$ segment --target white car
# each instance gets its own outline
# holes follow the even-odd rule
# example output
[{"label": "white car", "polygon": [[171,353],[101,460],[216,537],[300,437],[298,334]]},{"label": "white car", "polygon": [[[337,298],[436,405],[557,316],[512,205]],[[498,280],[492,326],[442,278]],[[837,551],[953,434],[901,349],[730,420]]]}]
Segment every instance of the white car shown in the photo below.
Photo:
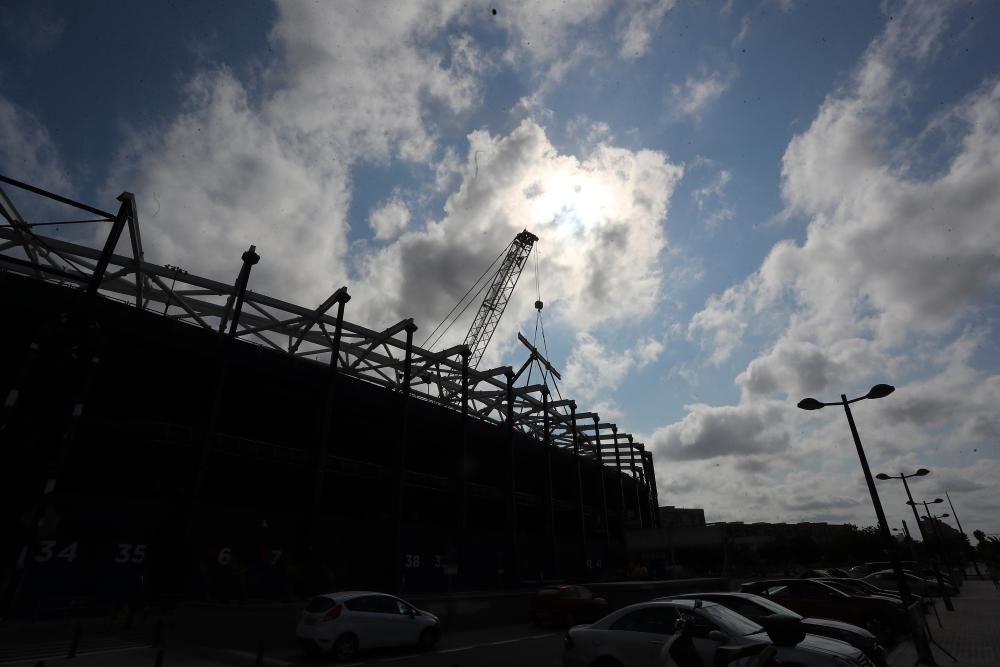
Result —
[{"label": "white car", "polygon": [[299,644],[309,653],[325,654],[332,653],[337,660],[350,660],[360,650],[398,646],[417,646],[425,650],[434,647],[440,636],[440,619],[433,614],[417,608],[400,598],[382,593],[366,591],[346,591],[317,596],[308,602],[299,622],[296,633]]},{"label": "white car", "polygon": [[[696,600],[675,600],[665,601],[654,600],[625,607],[592,624],[574,626],[566,634],[563,667],[662,667],[670,663],[664,651],[679,618],[685,618],[693,631],[693,641],[702,665],[709,667],[714,664],[715,649],[721,645],[733,646],[770,642],[769,637],[760,625],[718,604]],[[777,646],[776,660],[781,664],[796,664],[805,667],[869,667],[873,664],[861,651],[842,641],[807,634],[796,646]]]}]

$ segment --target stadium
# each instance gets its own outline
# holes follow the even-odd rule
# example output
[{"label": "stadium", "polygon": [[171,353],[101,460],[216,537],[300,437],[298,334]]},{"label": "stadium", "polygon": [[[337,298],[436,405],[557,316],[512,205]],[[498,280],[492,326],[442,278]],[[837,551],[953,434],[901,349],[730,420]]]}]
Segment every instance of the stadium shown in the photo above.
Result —
[{"label": "stadium", "polygon": [[[528,582],[610,578],[626,569],[625,530],[656,525],[658,518],[652,455],[630,435],[557,393],[557,372],[539,350],[521,336],[526,359],[521,367],[476,368],[482,342],[429,351],[412,343],[416,326],[410,319],[378,332],[350,322],[350,290],[341,287],[317,307],[298,306],[246,289],[259,256],[253,246],[231,262],[239,270],[231,285],[144,261],[135,198],[123,192],[115,214],[0,176],[0,305],[4,312],[0,368],[3,489],[7,490],[2,580],[6,604],[20,610],[47,609],[134,598],[283,598],[314,589],[369,588],[407,593],[515,588]],[[102,249],[47,236],[17,211],[14,198],[39,197],[106,223],[107,237]],[[517,284],[512,265],[493,275],[501,297]],[[478,321],[488,343],[496,321]]]}]

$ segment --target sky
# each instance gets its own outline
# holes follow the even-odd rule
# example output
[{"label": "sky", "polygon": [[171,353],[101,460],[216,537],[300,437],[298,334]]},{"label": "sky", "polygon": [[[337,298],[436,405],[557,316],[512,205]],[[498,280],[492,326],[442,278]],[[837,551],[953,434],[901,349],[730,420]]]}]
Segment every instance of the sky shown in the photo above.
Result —
[{"label": "sky", "polygon": [[[420,343],[518,231],[527,229],[540,237],[482,366],[520,365],[526,355],[515,334],[537,340],[534,300],[544,301],[545,349],[564,378],[560,390],[653,449],[660,504],[705,508],[707,520],[876,522],[842,409],[801,412],[798,400],[863,396],[876,382],[893,384],[894,395],[853,406],[873,472],[933,471],[910,485],[921,500],[950,494],[966,532],[1000,533],[1000,321],[1000,41],[1000,4],[985,1],[735,0],[449,0],[285,2],[175,0],[168,2],[7,0],[0,25],[0,172],[113,211],[120,191],[135,192],[147,259],[232,283],[249,244],[261,254],[249,288],[305,305],[317,304],[342,284],[350,289],[347,319],[377,330],[412,316]],[[909,517],[899,482],[878,483],[890,523]],[[46,230],[79,241],[99,244],[104,230],[78,226]],[[454,326],[436,347],[462,342],[466,323]],[[14,197],[31,223],[50,214]]]}]

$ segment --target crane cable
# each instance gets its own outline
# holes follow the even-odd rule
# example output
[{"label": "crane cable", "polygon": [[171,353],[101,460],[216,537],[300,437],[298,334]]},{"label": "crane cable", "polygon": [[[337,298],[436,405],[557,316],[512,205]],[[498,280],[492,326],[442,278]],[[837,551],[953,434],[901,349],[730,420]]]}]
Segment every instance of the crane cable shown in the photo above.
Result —
[{"label": "crane cable", "polygon": [[[459,308],[469,295],[498,262],[509,250],[514,243],[513,239],[498,255],[453,307],[442,319],[432,332],[428,335],[420,346],[422,348],[427,349],[427,343],[455,311]],[[484,282],[474,296],[448,324],[442,332],[432,341],[432,346],[437,344],[440,340],[457,320],[461,317],[468,308],[483,291],[488,284]]]}]

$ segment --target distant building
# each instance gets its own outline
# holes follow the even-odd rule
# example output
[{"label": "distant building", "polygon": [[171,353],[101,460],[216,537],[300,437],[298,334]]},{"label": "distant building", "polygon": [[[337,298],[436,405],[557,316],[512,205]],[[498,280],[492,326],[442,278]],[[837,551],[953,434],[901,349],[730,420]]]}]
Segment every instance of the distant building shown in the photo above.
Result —
[{"label": "distant building", "polygon": [[805,537],[821,549],[856,530],[854,526],[821,522],[777,523],[760,522],[748,523],[739,521],[706,523],[703,508],[659,507],[660,527],[628,532],[627,539],[630,557],[639,562],[658,565],[660,569],[668,572],[679,566],[691,571],[724,571],[739,561],[752,562],[774,544],[786,544]]},{"label": "distant building", "polygon": [[700,508],[680,508],[672,506],[663,506],[658,508],[661,527],[666,528],[704,527],[706,524],[704,509]]}]

